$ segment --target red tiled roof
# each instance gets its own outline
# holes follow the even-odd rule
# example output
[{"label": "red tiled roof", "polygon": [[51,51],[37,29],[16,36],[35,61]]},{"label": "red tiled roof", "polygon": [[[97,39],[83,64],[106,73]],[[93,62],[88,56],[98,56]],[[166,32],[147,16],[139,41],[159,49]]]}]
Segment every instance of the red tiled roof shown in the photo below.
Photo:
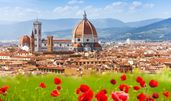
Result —
[{"label": "red tiled roof", "polygon": [[30,53],[24,50],[18,49],[20,50],[18,50],[14,53],[20,53],[21,54],[22,53],[27,54],[25,53]]},{"label": "red tiled roof", "polygon": [[154,58],[156,59],[151,59],[151,62],[161,62],[159,63],[171,62],[171,59],[169,58]]},{"label": "red tiled roof", "polygon": [[57,66],[40,66],[37,68],[42,68],[51,69],[64,70],[64,68]]},{"label": "red tiled roof", "polygon": [[12,58],[32,58],[29,56],[12,56]]},{"label": "red tiled roof", "polygon": [[80,38],[86,35],[92,35],[93,37],[97,37],[97,33],[95,28],[91,22],[87,19],[84,19],[80,21],[80,22],[75,28],[73,32],[74,38]]},{"label": "red tiled roof", "polygon": [[67,42],[71,42],[71,40],[52,40],[55,42],[65,42],[63,43]]},{"label": "red tiled roof", "polygon": [[[71,40],[64,39],[62,40],[53,40],[53,42],[58,42],[67,43],[65,42],[71,43]],[[47,40],[42,40],[46,43],[47,43]]]},{"label": "red tiled roof", "polygon": [[11,54],[9,53],[0,53],[0,56],[11,56]]},{"label": "red tiled roof", "polygon": [[95,43],[95,47],[100,47],[101,49],[101,45],[99,43]]},{"label": "red tiled roof", "polygon": [[79,43],[75,43],[77,44],[73,44],[73,47],[81,47],[83,46]]},{"label": "red tiled roof", "polygon": [[26,43],[30,46],[30,40],[31,40],[29,36],[27,35],[25,35],[21,37],[20,40],[20,44],[23,45]]}]

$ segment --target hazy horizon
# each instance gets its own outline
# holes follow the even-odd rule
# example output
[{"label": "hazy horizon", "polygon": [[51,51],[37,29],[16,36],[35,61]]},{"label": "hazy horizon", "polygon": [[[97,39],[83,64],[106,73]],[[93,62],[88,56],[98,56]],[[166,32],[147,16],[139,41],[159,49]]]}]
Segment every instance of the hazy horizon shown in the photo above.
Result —
[{"label": "hazy horizon", "polygon": [[[144,19],[136,20],[135,18],[135,21],[130,21],[126,22],[119,19],[113,18],[90,18],[89,20],[103,19],[113,19],[121,21],[125,23],[136,22],[148,20],[157,19],[166,19],[171,18],[171,17],[167,17],[169,18],[156,18]],[[20,20],[11,21],[7,20],[0,20],[0,24],[1,22],[4,23],[8,24],[9,22],[9,24],[14,23],[22,22],[29,21],[33,21],[38,19],[36,18],[32,18],[34,19]],[[77,16],[77,18],[73,18],[69,17],[71,18],[50,18],[52,19],[48,18],[37,18],[40,20],[54,20],[67,19],[80,19],[81,21],[82,17],[78,18]]]}]

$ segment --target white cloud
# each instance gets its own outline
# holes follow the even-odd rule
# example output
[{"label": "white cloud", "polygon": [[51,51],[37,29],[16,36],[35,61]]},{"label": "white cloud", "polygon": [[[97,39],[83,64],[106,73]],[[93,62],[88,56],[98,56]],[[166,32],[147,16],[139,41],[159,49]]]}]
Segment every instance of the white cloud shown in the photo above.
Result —
[{"label": "white cloud", "polygon": [[138,1],[133,1],[135,2],[131,2],[133,3],[129,5],[129,7],[131,10],[135,10],[143,7],[143,4],[142,3]]},{"label": "white cloud", "polygon": [[149,9],[147,8],[153,8],[154,6],[154,4],[150,3],[145,3],[143,4],[142,2],[138,1],[133,1],[135,2],[131,2],[133,3],[129,5],[129,7],[131,10],[144,9],[142,8],[147,9],[145,8]]},{"label": "white cloud", "polygon": [[164,15],[169,15],[171,14],[167,11],[163,12]]},{"label": "white cloud", "polygon": [[54,12],[49,12],[52,13],[54,16],[56,14],[59,18],[59,16],[62,17],[69,17],[73,16],[74,18],[74,14],[79,11],[80,7],[78,6],[71,6],[67,5],[67,6],[60,7],[56,7],[53,11]]},{"label": "white cloud", "polygon": [[111,6],[118,9],[123,8],[124,8],[128,5],[127,4],[126,2],[113,2],[112,5],[109,6]]},{"label": "white cloud", "polygon": [[144,7],[147,8],[153,8],[154,6],[154,4],[150,3],[149,4],[145,4]]},{"label": "white cloud", "polygon": [[67,3],[71,5],[78,4],[83,4],[85,2],[82,0],[71,0]]},{"label": "white cloud", "polygon": [[5,17],[5,20],[15,20],[18,19],[16,20],[30,19],[31,16],[36,16],[37,15],[38,16],[40,12],[40,11],[34,9],[28,8],[14,7],[1,7],[0,10],[1,16],[0,14],[0,19],[4,19]]},{"label": "white cloud", "polygon": [[128,4],[125,2],[113,2],[113,3],[105,6],[104,9],[106,11],[111,11],[112,10],[114,12],[121,12],[126,8]]},{"label": "white cloud", "polygon": [[113,9],[115,12],[128,12],[130,9],[130,11],[133,10],[135,11],[136,10],[149,8],[153,8],[154,6],[154,4],[147,3],[143,3],[139,1],[134,1],[130,3],[126,2],[113,2],[112,4],[106,5],[104,9],[109,10]]},{"label": "white cloud", "polygon": [[[154,6],[154,4],[143,3],[138,1],[130,2],[132,3],[124,2],[114,2],[105,6],[101,7],[97,7],[90,5],[85,6],[81,5],[74,4],[74,2],[77,3],[83,3],[83,0],[71,0],[67,3],[71,3],[63,6],[59,6],[51,10],[42,10],[31,8],[12,7],[1,7],[0,10],[1,16],[0,14],[0,19],[11,20],[26,20],[36,18],[36,17],[48,19],[53,18],[81,18],[84,10],[86,10],[89,18],[114,18],[125,19],[125,17],[132,16],[131,14],[135,15],[137,14],[139,9],[146,9],[153,8]],[[133,13],[130,11],[134,11]]]}]

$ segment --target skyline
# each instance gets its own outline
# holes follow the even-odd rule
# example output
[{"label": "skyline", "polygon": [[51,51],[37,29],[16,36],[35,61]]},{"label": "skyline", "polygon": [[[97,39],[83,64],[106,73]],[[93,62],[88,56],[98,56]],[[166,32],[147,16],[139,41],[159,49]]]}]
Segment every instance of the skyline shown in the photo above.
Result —
[{"label": "skyline", "polygon": [[167,18],[171,17],[171,11],[168,10],[171,9],[171,7],[168,6],[171,2],[170,0],[166,0],[163,2],[160,0],[149,0],[151,1],[143,0],[99,0],[101,1],[95,0],[52,0],[46,1],[48,0],[26,0],[20,1],[22,0],[16,0],[10,1],[12,0],[0,0],[0,13],[1,13],[0,17],[0,21],[22,21],[34,19],[38,17],[38,18],[43,19],[49,19],[70,18],[81,18],[84,10],[87,12],[88,18],[92,19],[103,18],[112,18],[121,20],[125,22],[128,22],[142,20],[156,18]]}]

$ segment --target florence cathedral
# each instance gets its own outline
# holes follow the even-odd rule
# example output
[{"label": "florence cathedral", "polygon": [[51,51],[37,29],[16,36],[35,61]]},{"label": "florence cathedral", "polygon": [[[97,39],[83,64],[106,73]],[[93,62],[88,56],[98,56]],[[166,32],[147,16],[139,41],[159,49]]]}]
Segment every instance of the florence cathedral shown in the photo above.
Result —
[{"label": "florence cathedral", "polygon": [[37,18],[37,20],[33,22],[33,27],[31,36],[25,35],[20,38],[19,47],[24,50],[27,50],[33,52],[48,52],[65,51],[73,51],[77,52],[90,51],[98,51],[102,50],[102,48],[100,44],[98,42],[98,38],[96,30],[93,24],[88,20],[86,12],[84,12],[83,19],[77,24],[73,30],[72,35],[72,40],[58,40],[53,38],[55,37],[51,36],[47,36],[47,38],[42,38],[42,24]]}]

